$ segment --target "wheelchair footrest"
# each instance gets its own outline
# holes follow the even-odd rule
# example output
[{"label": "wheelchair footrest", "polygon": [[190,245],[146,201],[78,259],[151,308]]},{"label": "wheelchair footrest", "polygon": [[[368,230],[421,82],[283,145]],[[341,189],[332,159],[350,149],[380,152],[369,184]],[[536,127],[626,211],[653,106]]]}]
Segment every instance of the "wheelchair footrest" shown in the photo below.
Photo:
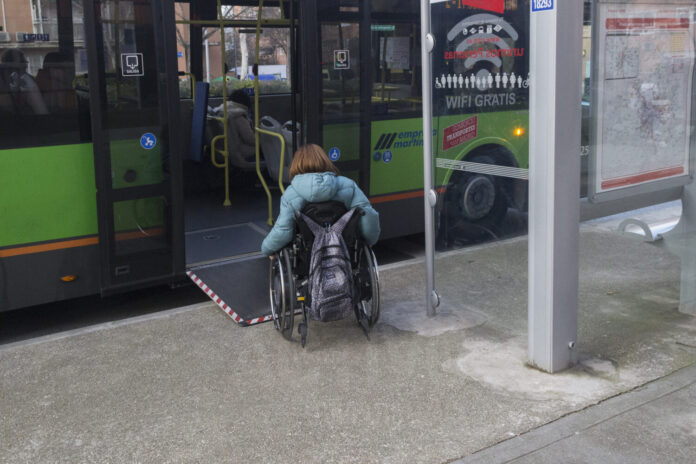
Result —
[{"label": "wheelchair footrest", "polygon": [[306,344],[307,334],[308,331],[306,322],[303,322],[298,325],[298,333],[300,334],[302,347],[304,348]]}]

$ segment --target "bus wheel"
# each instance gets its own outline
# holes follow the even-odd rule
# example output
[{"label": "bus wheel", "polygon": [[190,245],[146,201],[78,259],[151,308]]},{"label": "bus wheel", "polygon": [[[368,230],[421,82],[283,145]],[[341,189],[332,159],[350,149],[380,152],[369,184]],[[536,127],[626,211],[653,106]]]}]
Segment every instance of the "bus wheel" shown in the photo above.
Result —
[{"label": "bus wheel", "polygon": [[[495,235],[507,212],[508,204],[504,190],[503,181],[494,176],[468,172],[456,171],[452,176],[448,185],[446,196],[447,221],[449,227],[455,226],[470,239],[479,239],[485,236]],[[484,164],[496,164],[491,156],[484,155],[476,155],[467,161]]]}]

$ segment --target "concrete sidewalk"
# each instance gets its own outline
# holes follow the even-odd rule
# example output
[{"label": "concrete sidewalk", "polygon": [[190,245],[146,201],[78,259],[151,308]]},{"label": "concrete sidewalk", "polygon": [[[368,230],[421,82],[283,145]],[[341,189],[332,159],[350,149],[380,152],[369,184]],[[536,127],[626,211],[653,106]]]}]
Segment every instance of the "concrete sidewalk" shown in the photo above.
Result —
[{"label": "concrete sidewalk", "polygon": [[[421,302],[424,285],[422,263],[407,263],[389,267],[382,274],[384,316],[368,343],[354,321],[310,325],[307,349],[282,339],[270,324],[241,329],[212,302],[0,347],[0,462],[108,462],[362,463],[449,462],[464,457],[696,363],[696,319],[676,311],[679,295],[679,260],[652,245],[599,231],[581,233],[580,365],[554,376],[526,367],[526,241],[521,239],[447,255],[437,260],[438,286],[447,302],[436,319],[425,318]],[[693,413],[693,404],[685,403],[684,413]]]},{"label": "concrete sidewalk", "polygon": [[696,461],[696,365],[692,365],[668,376],[551,423],[455,462],[457,464],[483,464],[512,463],[518,464],[575,463],[631,464],[646,463],[679,463],[690,464]]}]

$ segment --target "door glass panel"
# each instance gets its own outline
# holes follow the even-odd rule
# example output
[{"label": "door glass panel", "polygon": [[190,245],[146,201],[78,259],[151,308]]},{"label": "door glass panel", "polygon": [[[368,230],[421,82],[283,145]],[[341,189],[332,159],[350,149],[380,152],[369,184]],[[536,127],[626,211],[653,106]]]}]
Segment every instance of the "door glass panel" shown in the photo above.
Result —
[{"label": "door glass panel", "polygon": [[401,118],[410,113],[410,117],[420,117],[422,85],[419,73],[420,59],[420,28],[416,27],[415,21],[402,24],[381,21],[372,25],[372,61],[374,68],[373,74],[372,113],[374,118],[393,117]]},{"label": "door glass panel", "polygon": [[160,96],[158,87],[154,32],[152,26],[152,9],[149,2],[121,1],[115,2],[101,2],[102,26],[102,37],[104,49],[104,69],[107,104],[104,122],[105,128],[110,130],[110,147],[113,188],[118,189],[159,183],[163,180],[161,159],[166,153],[166,138],[160,123]]},{"label": "door glass panel", "polygon": [[359,23],[337,23],[335,24],[322,24],[321,29],[322,53],[322,81],[323,113],[325,121],[334,121],[360,118],[360,65],[359,42]]},{"label": "door glass panel", "polygon": [[323,145],[329,156],[337,165],[344,175],[352,176],[355,181],[359,180],[358,170],[346,163],[359,161],[360,157],[361,114],[360,85],[360,53],[359,22],[339,22],[321,23],[320,33],[321,47],[321,63],[322,81],[321,79]]},{"label": "door glass panel", "polygon": [[163,197],[148,197],[116,202],[114,204],[115,251],[117,255],[131,254],[151,250],[164,250],[168,249],[167,234],[167,226],[165,222],[166,205]]}]

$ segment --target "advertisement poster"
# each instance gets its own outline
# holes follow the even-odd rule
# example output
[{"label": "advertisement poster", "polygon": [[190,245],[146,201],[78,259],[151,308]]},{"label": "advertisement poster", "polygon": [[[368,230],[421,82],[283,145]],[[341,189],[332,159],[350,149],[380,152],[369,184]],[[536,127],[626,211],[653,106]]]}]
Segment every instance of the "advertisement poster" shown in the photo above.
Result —
[{"label": "advertisement poster", "polygon": [[500,1],[449,0],[445,1],[432,0],[431,5],[432,30],[437,41],[433,55],[433,109],[435,117],[460,114],[466,115],[528,108],[529,68],[528,32],[530,7],[528,0]]},{"label": "advertisement poster", "polygon": [[598,37],[597,74],[597,111],[595,121],[595,141],[593,195],[645,184],[656,184],[665,180],[689,176],[689,137],[692,94],[692,76],[694,64],[694,7],[657,3],[651,4],[599,4],[596,24]]}]

